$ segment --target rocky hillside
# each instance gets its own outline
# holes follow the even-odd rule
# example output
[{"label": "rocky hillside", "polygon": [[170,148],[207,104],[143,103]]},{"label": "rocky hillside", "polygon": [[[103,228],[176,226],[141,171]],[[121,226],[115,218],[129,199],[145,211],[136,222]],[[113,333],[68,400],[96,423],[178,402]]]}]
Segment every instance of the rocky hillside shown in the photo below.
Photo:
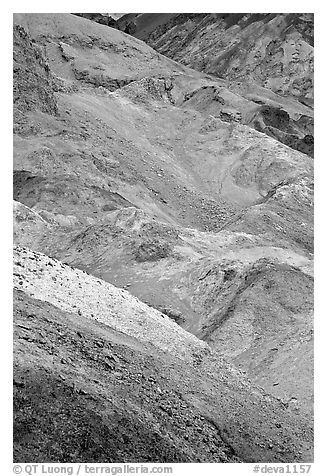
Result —
[{"label": "rocky hillside", "polygon": [[[232,368],[203,342],[183,330],[164,314],[150,308],[128,293],[81,271],[74,270],[44,255],[18,247],[14,254],[15,320],[17,336],[14,385],[16,413],[15,432],[15,453],[19,460],[33,457],[33,461],[64,461],[110,461],[233,462],[262,460],[277,461],[307,461],[311,436],[301,420],[279,401],[252,387],[242,374]],[[50,447],[58,430],[65,435],[60,446]],[[78,434],[76,439],[72,422],[78,424]],[[63,414],[57,419],[56,415],[59,410]],[[25,440],[30,431],[33,437]],[[245,446],[243,431],[247,434]],[[47,424],[54,416],[53,424]]]},{"label": "rocky hillside", "polygon": [[282,95],[292,95],[309,100],[313,98],[313,85],[312,81],[313,65],[313,14],[219,14],[129,14],[119,19],[118,24],[128,24],[132,22],[135,26],[133,35],[143,40],[162,53],[194,68],[227,79],[239,81],[249,79]]},{"label": "rocky hillside", "polygon": [[[313,353],[312,317],[313,309],[313,167],[311,142],[313,113],[310,102],[285,90],[282,94],[267,86],[225,79],[197,70],[159,53],[141,40],[99,22],[69,14],[15,14],[14,19],[14,210],[15,270],[17,341],[15,376],[15,460],[80,461],[120,461],[308,461],[312,459]],[[258,32],[273,31],[277,16],[244,20],[238,31],[244,34],[257,23]],[[215,30],[217,21],[227,35],[228,18],[215,18],[211,24],[203,16],[203,28]],[[154,35],[179,17],[161,18],[147,34]],[[72,418],[85,426],[80,441],[67,423]],[[61,424],[65,427],[60,446],[52,448]],[[123,420],[129,430],[118,432],[120,444],[115,444],[116,429]],[[49,424],[58,412],[63,416],[58,427]],[[311,33],[298,23],[297,27],[308,40]],[[94,421],[99,422],[102,432],[97,432]],[[198,445],[197,432],[204,437]]]},{"label": "rocky hillside", "polygon": [[[309,107],[313,107],[313,14],[150,14],[128,14],[119,19],[116,26],[143,40],[159,52],[197,70],[228,80],[229,87],[236,91],[243,93],[254,85],[266,88],[284,97],[293,97]],[[260,111],[260,118],[256,118],[254,124],[255,128],[266,133],[297,150],[313,155],[313,134],[311,114],[304,120],[309,121],[311,130],[298,132],[289,117],[289,111],[281,104],[277,109],[270,108],[266,101],[259,100],[263,106]],[[279,131],[271,130],[271,126]]]}]

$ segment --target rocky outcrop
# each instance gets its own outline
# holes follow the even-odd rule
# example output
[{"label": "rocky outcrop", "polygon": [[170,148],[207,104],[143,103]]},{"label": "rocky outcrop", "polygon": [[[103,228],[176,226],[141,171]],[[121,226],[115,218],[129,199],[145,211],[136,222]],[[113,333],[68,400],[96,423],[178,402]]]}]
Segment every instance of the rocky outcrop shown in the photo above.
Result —
[{"label": "rocky outcrop", "polygon": [[74,15],[79,16],[83,18],[91,20],[100,24],[115,28],[117,27],[117,22],[110,14],[106,13],[74,13]]},{"label": "rocky outcrop", "polygon": [[35,44],[22,26],[16,25],[14,28],[14,76],[13,80],[14,106],[20,113],[38,109],[45,113],[55,115],[57,112],[57,104],[53,89],[53,79],[46,56],[40,47]]},{"label": "rocky outcrop", "polygon": [[270,106],[263,106],[258,111],[255,118],[252,121],[253,126],[259,131],[264,133],[276,139],[286,145],[294,149],[304,153],[312,157],[314,156],[314,145],[313,128],[309,128],[312,134],[306,134],[307,124],[312,125],[312,119],[307,116],[308,122],[305,121],[305,116],[302,116],[302,121],[291,119],[288,113],[282,109]]}]

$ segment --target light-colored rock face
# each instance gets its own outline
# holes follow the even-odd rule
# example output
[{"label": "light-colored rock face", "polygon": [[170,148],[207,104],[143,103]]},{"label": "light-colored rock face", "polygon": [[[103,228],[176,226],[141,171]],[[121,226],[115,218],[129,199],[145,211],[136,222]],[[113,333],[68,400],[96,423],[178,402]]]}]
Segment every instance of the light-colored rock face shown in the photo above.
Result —
[{"label": "light-colored rock face", "polygon": [[[242,25],[230,24],[231,18],[203,16],[201,26],[195,31],[196,15],[177,23],[175,13],[164,21],[175,21],[172,31],[146,30],[153,40],[181,45],[188,30],[185,58],[203,59],[213,67],[214,37],[224,50],[229,41],[243,41],[239,58],[225,54],[229,74],[241,74],[249,59],[259,67],[247,73],[247,81],[224,80],[196,71],[157,53],[143,42],[117,30],[70,14],[15,15],[15,80],[17,96],[14,107],[14,188],[15,288],[31,297],[90,323],[91,329],[98,322],[171,358],[192,365],[208,377],[224,379],[246,400],[239,388],[258,391],[260,411],[274,402],[291,410],[292,417],[308,426],[312,411],[312,350],[313,178],[312,142],[313,112],[309,105],[299,102],[292,91],[297,77],[306,75],[312,49],[306,47],[305,19],[287,30],[287,16],[244,18]],[[249,425],[243,417],[235,422],[239,454],[251,454],[238,425]],[[289,73],[290,82],[273,83],[277,56]],[[252,82],[254,72],[263,86],[267,78],[273,82],[264,88]],[[275,461],[288,461],[289,456],[274,453]],[[303,70],[292,63],[291,57],[305,63]],[[263,387],[266,396],[263,405],[257,384]],[[142,18],[144,35],[150,17]],[[287,425],[291,441],[299,441]],[[271,445],[265,428],[265,448]],[[228,414],[229,392],[223,408]],[[283,97],[275,93],[278,88],[284,88]],[[236,367],[251,378],[247,381]],[[206,40],[208,59],[202,45]],[[277,46],[281,38],[283,53]]]},{"label": "light-colored rock face", "polygon": [[65,311],[74,313],[103,323],[138,339],[152,344],[185,360],[201,359],[201,354],[205,354],[207,350],[206,344],[185,331],[166,316],[147,306],[127,291],[115,287],[83,272],[64,265],[60,262],[49,257],[23,248],[16,248],[14,252],[14,286],[37,299],[49,302]]}]

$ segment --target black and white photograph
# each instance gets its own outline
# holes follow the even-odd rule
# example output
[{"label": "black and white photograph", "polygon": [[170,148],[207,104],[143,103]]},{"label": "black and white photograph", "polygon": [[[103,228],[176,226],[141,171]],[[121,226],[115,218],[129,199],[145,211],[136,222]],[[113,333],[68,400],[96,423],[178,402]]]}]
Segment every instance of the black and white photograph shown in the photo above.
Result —
[{"label": "black and white photograph", "polygon": [[[97,4],[89,1],[85,12],[78,13],[78,1],[68,13],[16,13],[12,14],[13,41],[13,384],[13,472],[17,474],[116,474],[145,473],[180,474],[177,463],[212,463],[207,474],[315,473],[314,468],[314,330],[314,20],[313,5],[307,2],[307,11],[276,13],[272,2],[261,6],[265,12],[184,13],[106,13],[91,13]],[[119,11],[120,2],[108,3],[106,8]],[[222,4],[210,4],[219,12]],[[245,1],[239,11],[248,11]],[[142,9],[136,1],[132,10]]]}]

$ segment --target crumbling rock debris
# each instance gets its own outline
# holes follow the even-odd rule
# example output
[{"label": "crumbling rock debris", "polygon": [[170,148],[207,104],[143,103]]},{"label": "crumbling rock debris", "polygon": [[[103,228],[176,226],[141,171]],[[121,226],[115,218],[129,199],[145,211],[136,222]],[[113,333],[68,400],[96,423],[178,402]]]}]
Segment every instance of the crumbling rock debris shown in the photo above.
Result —
[{"label": "crumbling rock debris", "polygon": [[56,115],[58,111],[57,106],[57,102],[53,92],[53,85],[54,81],[47,61],[41,47],[35,44],[22,26],[16,24],[14,27],[14,76],[13,81],[14,105],[20,112],[24,112],[37,109],[49,114]]}]

